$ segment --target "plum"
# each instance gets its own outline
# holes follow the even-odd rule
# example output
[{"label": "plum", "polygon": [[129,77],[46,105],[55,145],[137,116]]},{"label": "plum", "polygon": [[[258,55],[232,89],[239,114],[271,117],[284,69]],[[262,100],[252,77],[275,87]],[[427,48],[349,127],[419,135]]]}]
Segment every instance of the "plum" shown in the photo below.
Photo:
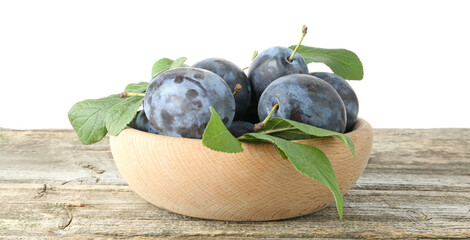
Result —
[{"label": "plum", "polygon": [[231,90],[225,81],[220,77],[214,73],[207,70],[189,67],[183,67],[168,70],[158,75],[152,80],[147,89],[144,100],[144,110],[150,123],[159,134],[176,137],[193,138],[202,138],[203,133],[211,116],[209,107],[212,106],[217,112],[226,126],[230,126],[233,120],[235,112],[235,101]]},{"label": "plum", "polygon": [[320,78],[325,81],[333,87],[340,96],[346,108],[347,122],[346,127],[346,131],[351,131],[356,122],[357,117],[358,113],[359,107],[358,99],[353,89],[350,85],[345,79],[338,75],[333,73],[323,72],[311,72],[310,75]]},{"label": "plum", "polygon": [[136,118],[135,123],[134,125],[136,129],[146,132],[153,133],[157,133],[154,128],[153,128],[149,122],[148,118],[146,116],[145,111],[141,111],[137,114]]},{"label": "plum", "polygon": [[248,80],[251,82],[252,98],[251,106],[245,117],[242,119],[256,124],[262,117],[258,116],[257,110],[259,99],[266,87],[280,77],[291,74],[308,74],[308,69],[307,64],[301,55],[297,53],[302,41],[307,33],[308,28],[304,25],[302,28],[302,34],[299,42],[294,50],[288,48],[276,46],[277,47],[272,47],[258,54],[252,62],[249,67]]},{"label": "plum", "polygon": [[258,56],[254,59],[249,68],[248,78],[251,84],[252,96],[252,105],[257,106],[259,99],[263,92],[269,84],[280,77],[291,74],[299,73],[300,74],[308,74],[308,67],[301,55],[296,53],[291,62],[287,59],[293,54],[293,50],[283,47],[272,47],[258,54]]},{"label": "plum", "polygon": [[273,113],[273,117],[278,117],[292,120],[304,123],[325,129],[342,133],[346,127],[346,110],[341,98],[334,88],[324,81],[319,78],[306,74],[291,74],[277,79],[266,88],[260,99],[258,107],[258,114],[261,119],[265,119],[275,103],[279,104],[278,109]]},{"label": "plum", "polygon": [[257,110],[259,99],[266,87],[278,78],[286,75],[298,73],[303,74],[308,74],[308,68],[303,58],[297,53],[293,56],[292,61],[288,61],[293,52],[291,49],[283,47],[272,47],[258,54],[258,56],[254,59],[249,68],[248,79],[251,84],[252,95],[250,108],[242,119],[243,120],[255,123],[259,121],[258,110]]},{"label": "plum", "polygon": [[244,121],[233,121],[229,128],[228,129],[233,136],[238,137],[239,137],[247,133],[255,132],[254,131],[254,124]]},{"label": "plum", "polygon": [[192,67],[204,69],[208,70],[216,74],[222,78],[228,85],[233,92],[237,84],[241,84],[241,89],[235,96],[236,110],[235,115],[235,119],[237,119],[247,111],[250,106],[251,102],[251,86],[245,73],[243,70],[233,63],[227,60],[219,58],[210,58],[197,62]]}]

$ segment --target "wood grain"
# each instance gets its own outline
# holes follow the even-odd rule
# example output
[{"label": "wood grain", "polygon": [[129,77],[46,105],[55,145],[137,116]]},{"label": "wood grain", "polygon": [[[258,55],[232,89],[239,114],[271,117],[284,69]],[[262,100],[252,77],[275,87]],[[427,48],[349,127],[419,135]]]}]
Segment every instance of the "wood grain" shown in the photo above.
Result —
[{"label": "wood grain", "polygon": [[374,142],[371,157],[363,174],[356,184],[345,196],[344,221],[338,221],[336,209],[333,205],[313,214],[287,220],[264,222],[242,222],[210,221],[187,217],[161,210],[146,202],[130,189],[117,171],[110,153],[108,139],[91,146],[82,146],[72,130],[48,130],[20,131],[0,129],[0,239],[37,238],[172,238],[205,239],[210,237],[228,239],[271,238],[382,238],[386,239],[415,238],[453,238],[470,239],[470,129],[374,129]]}]

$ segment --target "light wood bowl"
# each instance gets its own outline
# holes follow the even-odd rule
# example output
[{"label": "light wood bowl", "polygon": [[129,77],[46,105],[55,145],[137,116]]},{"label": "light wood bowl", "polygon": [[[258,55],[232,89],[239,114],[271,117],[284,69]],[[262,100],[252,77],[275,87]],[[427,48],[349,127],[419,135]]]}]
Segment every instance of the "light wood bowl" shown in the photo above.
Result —
[{"label": "light wood bowl", "polygon": [[[126,127],[118,136],[111,136],[110,141],[111,150],[117,167],[131,188],[144,199],[158,207],[173,212],[198,218],[239,221],[258,221],[284,219],[309,214],[325,207],[335,201],[329,189],[316,181],[298,172],[288,160],[282,158],[274,145],[266,143],[242,143],[244,152],[235,154],[217,152],[204,147],[200,139],[177,138],[152,134]],[[351,154],[343,143],[335,137],[296,141],[301,143],[313,145],[321,149],[332,163],[342,194],[346,193],[354,184],[362,173],[368,161],[372,145],[372,127],[364,120],[359,118],[352,132],[347,133],[354,141],[357,160],[353,159]]]}]

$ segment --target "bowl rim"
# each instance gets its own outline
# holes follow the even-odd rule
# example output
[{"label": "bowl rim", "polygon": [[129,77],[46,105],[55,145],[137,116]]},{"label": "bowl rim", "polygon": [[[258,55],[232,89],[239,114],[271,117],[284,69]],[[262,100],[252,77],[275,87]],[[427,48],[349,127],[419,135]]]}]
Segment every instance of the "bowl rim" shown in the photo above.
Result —
[{"label": "bowl rim", "polygon": [[[147,132],[134,128],[133,125],[134,121],[129,124],[122,131],[130,132],[136,134],[141,134],[146,137],[165,139],[177,139],[180,141],[187,141],[200,142],[203,140],[201,139],[187,138],[170,136],[152,133]],[[351,131],[343,133],[340,133],[346,135],[350,137],[358,135],[360,131],[361,132],[365,131],[368,129],[372,129],[371,125],[365,119],[361,118],[358,117]],[[309,139],[291,140],[289,141],[301,143],[303,142],[322,139],[323,138],[313,138]],[[249,144],[249,142],[242,142],[242,144]],[[119,133],[118,135],[112,137],[119,137]]]}]

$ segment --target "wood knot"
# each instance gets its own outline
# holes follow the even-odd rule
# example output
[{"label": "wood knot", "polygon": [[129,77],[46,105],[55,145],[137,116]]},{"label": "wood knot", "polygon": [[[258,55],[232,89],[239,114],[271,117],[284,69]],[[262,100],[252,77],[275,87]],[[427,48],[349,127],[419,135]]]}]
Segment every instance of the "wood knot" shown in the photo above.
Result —
[{"label": "wood knot", "polygon": [[38,199],[44,196],[46,193],[48,189],[47,184],[43,184],[43,186],[37,191],[35,196],[34,199]]},{"label": "wood knot", "polygon": [[[59,216],[58,228],[63,230],[71,224],[73,217],[72,213],[69,208],[64,206],[57,214],[58,218]],[[60,213],[60,217],[59,215]]]}]

